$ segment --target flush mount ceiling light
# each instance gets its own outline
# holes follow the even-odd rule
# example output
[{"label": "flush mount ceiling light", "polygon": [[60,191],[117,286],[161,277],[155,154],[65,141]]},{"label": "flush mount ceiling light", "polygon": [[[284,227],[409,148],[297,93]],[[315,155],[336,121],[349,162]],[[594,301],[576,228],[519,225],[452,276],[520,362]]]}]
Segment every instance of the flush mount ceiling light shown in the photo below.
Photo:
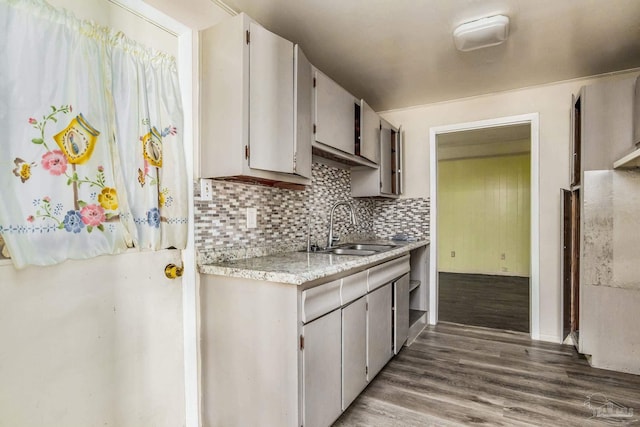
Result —
[{"label": "flush mount ceiling light", "polygon": [[468,51],[501,44],[507,39],[509,31],[509,17],[502,15],[496,15],[461,24],[455,29],[453,33],[456,48],[461,51]]}]

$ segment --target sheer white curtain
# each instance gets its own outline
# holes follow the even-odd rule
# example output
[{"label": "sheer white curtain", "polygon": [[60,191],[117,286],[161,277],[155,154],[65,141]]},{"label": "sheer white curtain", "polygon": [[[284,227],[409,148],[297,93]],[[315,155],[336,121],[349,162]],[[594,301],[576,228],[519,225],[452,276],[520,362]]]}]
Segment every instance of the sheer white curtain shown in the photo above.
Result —
[{"label": "sheer white curtain", "polygon": [[0,0],[0,125],[2,132],[0,139],[0,231],[16,266],[54,264],[67,259],[80,259],[121,252],[131,245],[149,249],[171,247],[184,248],[186,241],[186,177],[181,136],[182,116],[175,67],[172,59],[152,53],[106,28],[81,21],[66,12],[54,9],[42,0]]}]

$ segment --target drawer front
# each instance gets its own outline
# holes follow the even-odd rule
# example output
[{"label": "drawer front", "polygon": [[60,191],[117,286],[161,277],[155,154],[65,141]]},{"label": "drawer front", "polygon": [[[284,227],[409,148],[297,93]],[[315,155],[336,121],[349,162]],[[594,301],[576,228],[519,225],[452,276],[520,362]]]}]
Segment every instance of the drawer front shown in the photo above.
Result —
[{"label": "drawer front", "polygon": [[342,279],[331,282],[308,289],[302,292],[302,322],[307,323],[322,316],[327,313],[341,306],[341,300],[340,295]]},{"label": "drawer front", "polygon": [[341,299],[341,304],[345,305],[363,296],[367,293],[367,279],[368,271],[367,270],[342,278]]},{"label": "drawer front", "polygon": [[409,254],[402,257],[376,266],[369,269],[368,284],[368,292],[370,292],[410,271]]}]

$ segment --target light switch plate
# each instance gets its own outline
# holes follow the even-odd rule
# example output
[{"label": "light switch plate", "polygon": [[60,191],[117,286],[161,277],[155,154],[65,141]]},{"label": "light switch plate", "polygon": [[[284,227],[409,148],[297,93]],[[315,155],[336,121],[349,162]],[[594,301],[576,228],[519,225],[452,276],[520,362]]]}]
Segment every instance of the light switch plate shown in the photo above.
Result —
[{"label": "light switch plate", "polygon": [[200,199],[203,200],[213,200],[213,184],[211,179],[206,179],[202,178],[200,182],[201,182],[201,190]]},{"label": "light switch plate", "polygon": [[257,209],[255,208],[247,208],[246,211],[246,216],[247,228],[256,228],[257,226]]}]

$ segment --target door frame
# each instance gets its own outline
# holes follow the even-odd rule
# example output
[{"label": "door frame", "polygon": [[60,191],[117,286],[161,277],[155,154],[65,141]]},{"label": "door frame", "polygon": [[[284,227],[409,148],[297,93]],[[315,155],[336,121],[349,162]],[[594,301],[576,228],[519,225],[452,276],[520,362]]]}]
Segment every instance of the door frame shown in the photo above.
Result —
[{"label": "door frame", "polygon": [[429,306],[428,322],[432,325],[438,324],[438,268],[437,261],[438,257],[437,244],[438,235],[437,220],[437,178],[438,174],[437,141],[437,136],[441,134],[463,131],[522,124],[530,124],[531,158],[531,166],[530,259],[530,337],[535,340],[540,340],[540,290],[539,286],[540,264],[539,202],[540,198],[539,187],[539,113],[527,114],[440,126],[430,128],[430,213],[430,239]]}]

